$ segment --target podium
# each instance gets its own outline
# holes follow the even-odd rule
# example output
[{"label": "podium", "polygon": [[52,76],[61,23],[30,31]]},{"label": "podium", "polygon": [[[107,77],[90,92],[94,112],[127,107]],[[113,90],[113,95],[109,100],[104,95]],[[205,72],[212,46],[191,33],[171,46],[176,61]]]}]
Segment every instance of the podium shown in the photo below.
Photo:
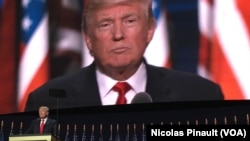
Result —
[{"label": "podium", "polygon": [[[60,115],[58,119],[58,125],[60,124],[58,132],[58,140],[72,139],[76,137],[79,139],[86,135],[87,140],[90,140],[92,135],[98,139],[101,135],[106,140],[110,139],[110,137],[115,138],[117,133],[123,141],[128,133],[131,140],[133,135],[137,135],[140,139],[148,125],[196,125],[194,126],[203,125],[250,125],[250,100],[243,100],[235,101],[226,100],[224,101],[198,101],[178,102],[156,103],[146,103],[126,105],[95,106],[91,107],[79,107],[60,109]],[[40,135],[20,135],[20,123],[22,123],[22,131],[26,130],[29,126],[31,120],[37,118],[37,111],[32,111],[30,112],[16,113],[0,115],[0,121],[3,121],[4,125],[3,131],[5,140],[14,141],[32,141],[44,141],[53,140],[52,136]],[[50,117],[55,119],[57,111],[56,109],[50,109]],[[10,136],[6,136],[12,130],[14,135]]]},{"label": "podium", "polygon": [[56,140],[55,137],[54,137],[50,134],[24,134],[22,135],[15,135],[9,136],[9,141],[54,141]]}]

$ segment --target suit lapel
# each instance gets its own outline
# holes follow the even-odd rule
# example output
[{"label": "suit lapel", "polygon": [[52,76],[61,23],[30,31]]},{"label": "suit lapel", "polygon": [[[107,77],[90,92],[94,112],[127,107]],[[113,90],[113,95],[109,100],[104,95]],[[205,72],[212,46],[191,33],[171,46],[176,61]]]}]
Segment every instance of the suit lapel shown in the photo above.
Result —
[{"label": "suit lapel", "polygon": [[49,130],[50,121],[49,117],[45,123],[44,128],[44,132],[46,132],[48,127]]},{"label": "suit lapel", "polygon": [[100,99],[98,86],[96,78],[95,69],[95,65],[93,62],[90,66],[80,73],[80,75],[77,79],[77,82],[74,83],[74,86],[77,94],[84,98],[82,103],[89,103],[86,105],[90,106],[101,105],[101,99]]},{"label": "suit lapel", "polygon": [[146,64],[147,74],[147,79],[146,92],[150,94],[152,98],[153,102],[160,102],[164,99],[168,99],[169,95],[170,87],[171,84],[169,83],[166,75],[161,73],[161,71],[157,71],[158,69],[153,66]]},{"label": "suit lapel", "polygon": [[40,124],[41,120],[42,119],[38,118],[36,124],[36,128],[35,126],[36,130],[35,132],[37,133],[40,133]]}]

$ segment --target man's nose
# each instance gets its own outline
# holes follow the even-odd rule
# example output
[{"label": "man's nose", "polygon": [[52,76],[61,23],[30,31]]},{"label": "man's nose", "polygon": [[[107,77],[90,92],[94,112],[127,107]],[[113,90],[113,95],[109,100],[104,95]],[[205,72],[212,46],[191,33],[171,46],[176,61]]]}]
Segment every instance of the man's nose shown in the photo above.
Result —
[{"label": "man's nose", "polygon": [[113,39],[114,41],[118,41],[124,39],[125,34],[124,36],[124,30],[121,22],[117,22],[114,24],[113,31]]}]

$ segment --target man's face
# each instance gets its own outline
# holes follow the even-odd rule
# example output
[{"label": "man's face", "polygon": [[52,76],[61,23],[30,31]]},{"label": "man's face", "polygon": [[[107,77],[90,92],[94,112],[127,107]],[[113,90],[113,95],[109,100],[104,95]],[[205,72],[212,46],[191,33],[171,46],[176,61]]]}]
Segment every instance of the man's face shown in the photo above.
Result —
[{"label": "man's face", "polygon": [[149,26],[145,11],[141,7],[138,3],[130,3],[128,4],[123,4],[112,6],[105,7],[100,9],[93,14],[91,21],[88,27],[89,34],[85,35],[85,39],[88,47],[90,51],[94,57],[97,63],[106,69],[119,69],[125,68],[132,65],[138,64],[141,60],[147,45],[152,38],[154,31],[154,26]]},{"label": "man's face", "polygon": [[39,111],[39,117],[42,118],[46,118],[48,116],[48,112],[47,109],[43,108],[40,108]]}]

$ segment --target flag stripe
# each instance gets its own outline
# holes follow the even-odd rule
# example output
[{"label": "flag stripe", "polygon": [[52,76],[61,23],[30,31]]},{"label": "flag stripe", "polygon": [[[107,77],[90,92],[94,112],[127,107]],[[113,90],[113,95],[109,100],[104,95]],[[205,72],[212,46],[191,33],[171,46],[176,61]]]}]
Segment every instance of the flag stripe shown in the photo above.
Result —
[{"label": "flag stripe", "polygon": [[210,78],[210,71],[209,73],[210,67],[209,68],[210,63],[211,59],[210,60],[211,52],[211,41],[212,37],[213,19],[213,2],[208,0],[200,0],[198,4],[199,4],[199,12],[198,14],[199,18],[198,22],[199,20],[200,37],[200,45],[199,56],[198,73],[202,76],[208,78]]},{"label": "flag stripe", "polygon": [[[222,46],[221,45],[223,52],[224,52],[226,57],[239,84],[246,98],[250,98],[250,87],[248,86],[250,83],[250,77],[247,77],[249,72],[250,72],[250,64],[249,66],[250,58],[250,42],[248,34],[244,24],[240,14],[236,7],[236,1],[234,0],[229,0],[227,1],[216,1],[216,5],[218,6],[216,13],[216,29],[215,29],[217,33]],[[230,33],[227,32],[230,31]]]},{"label": "flag stripe", "polygon": [[250,37],[250,7],[249,9],[250,1],[248,0],[237,0],[236,2],[237,8],[239,11],[242,17],[242,21],[243,20],[245,25],[247,29],[248,37]]},{"label": "flag stripe", "polygon": [[[200,55],[199,74],[204,75],[206,71],[208,72],[206,76],[207,77],[221,85],[222,89],[225,94],[225,99],[250,99],[250,87],[247,86],[250,84],[250,78],[248,74],[250,71],[250,67],[249,63],[250,61],[249,18],[250,20],[249,12],[249,8],[245,6],[247,4],[247,0],[230,0],[224,1],[216,0],[213,2],[203,0],[199,1],[199,6],[201,39]],[[206,20],[203,20],[205,16]],[[206,70],[202,72],[201,70]],[[211,5],[212,2],[214,5]]]},{"label": "flag stripe", "polygon": [[48,63],[49,59],[48,61],[48,55],[43,61],[40,66],[40,67],[36,73],[33,77],[33,79],[32,79],[27,87],[26,91],[23,93],[21,102],[20,102],[19,106],[19,110],[22,111],[24,110],[26,103],[26,102],[31,91],[32,91],[36,88],[41,85],[48,80],[48,77],[45,77],[48,75],[40,75],[43,74],[49,74],[48,69],[49,65]]},{"label": "flag stripe", "polygon": [[221,85],[222,89],[225,94],[225,99],[228,100],[232,100],[239,99],[237,100],[243,99],[245,98],[238,82],[227,59],[224,54],[224,53],[220,44],[219,37],[215,36],[215,37],[213,40],[213,48],[211,52],[211,54],[213,54],[211,58],[210,70],[212,74],[211,79]]}]

